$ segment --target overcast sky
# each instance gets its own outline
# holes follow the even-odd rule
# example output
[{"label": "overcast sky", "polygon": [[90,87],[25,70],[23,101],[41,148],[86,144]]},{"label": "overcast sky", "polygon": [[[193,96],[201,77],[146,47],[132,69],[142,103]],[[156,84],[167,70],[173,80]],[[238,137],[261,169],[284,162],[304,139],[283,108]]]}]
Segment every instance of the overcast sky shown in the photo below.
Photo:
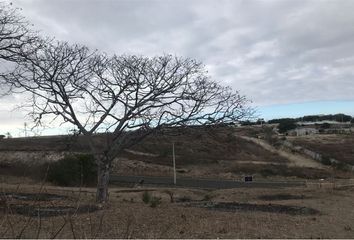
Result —
[{"label": "overcast sky", "polygon": [[324,106],[328,100],[339,104],[344,101],[349,107],[343,112],[354,113],[354,101],[354,0],[318,0],[314,1],[288,0],[271,1],[235,0],[226,1],[218,0],[209,1],[205,0],[95,0],[12,0],[15,6],[21,7],[24,16],[46,35],[53,36],[58,39],[87,45],[109,53],[124,54],[128,53],[153,56],[168,53],[194,58],[203,62],[208,70],[211,77],[224,84],[231,86],[247,96],[260,108],[268,108],[272,105],[316,102]]}]

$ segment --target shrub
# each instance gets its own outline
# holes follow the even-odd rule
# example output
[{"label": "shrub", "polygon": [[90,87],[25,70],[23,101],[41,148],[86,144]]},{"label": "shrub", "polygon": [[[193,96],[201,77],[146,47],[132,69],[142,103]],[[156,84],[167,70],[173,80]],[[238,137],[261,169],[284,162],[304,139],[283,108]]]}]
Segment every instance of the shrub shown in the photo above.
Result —
[{"label": "shrub", "polygon": [[349,170],[347,165],[345,163],[341,162],[333,162],[332,165],[335,169],[344,171],[348,171]]},{"label": "shrub", "polygon": [[97,179],[97,167],[93,156],[89,154],[77,154],[75,155],[67,155],[62,159],[50,165],[47,177],[48,181],[52,182],[61,186],[79,186],[84,185],[82,186],[92,185],[96,183]]},{"label": "shrub", "polygon": [[151,194],[147,191],[145,191],[142,196],[142,201],[146,204],[148,204],[150,202],[151,198]]},{"label": "shrub", "polygon": [[150,200],[150,207],[154,208],[158,206],[161,202],[161,198],[156,197],[152,197]]},{"label": "shrub", "polygon": [[150,207],[154,208],[158,206],[161,202],[161,198],[156,197],[151,195],[148,191],[145,191],[142,196],[142,201],[146,204],[150,204]]},{"label": "shrub", "polygon": [[324,123],[322,124],[321,124],[320,128],[323,129],[328,129],[332,126],[328,123]]},{"label": "shrub", "polygon": [[190,202],[192,199],[188,196],[183,196],[177,199],[179,203],[180,202]]},{"label": "shrub", "polygon": [[328,166],[331,165],[331,162],[329,157],[325,156],[324,155],[321,159],[321,163]]},{"label": "shrub", "polygon": [[287,121],[283,121],[279,123],[278,128],[278,129],[280,133],[284,133],[288,131],[296,128],[297,126],[295,121],[291,120]]},{"label": "shrub", "polygon": [[260,172],[260,173],[263,177],[274,176],[272,175],[277,175],[276,171],[272,170],[274,169],[268,168],[264,168],[266,169],[262,169]]},{"label": "shrub", "polygon": [[214,197],[212,195],[208,194],[204,195],[204,196],[202,200],[205,201],[209,201]]},{"label": "shrub", "polygon": [[164,158],[169,156],[170,153],[171,155],[171,150],[168,148],[165,148],[161,149],[161,151],[159,155],[160,157],[164,157]]},{"label": "shrub", "polygon": [[48,167],[48,163],[36,164],[37,163],[31,164],[30,164],[22,162],[11,162],[13,163],[5,162],[1,162],[0,165],[0,173],[1,175],[10,176],[29,177],[37,181],[41,181],[45,179]]}]

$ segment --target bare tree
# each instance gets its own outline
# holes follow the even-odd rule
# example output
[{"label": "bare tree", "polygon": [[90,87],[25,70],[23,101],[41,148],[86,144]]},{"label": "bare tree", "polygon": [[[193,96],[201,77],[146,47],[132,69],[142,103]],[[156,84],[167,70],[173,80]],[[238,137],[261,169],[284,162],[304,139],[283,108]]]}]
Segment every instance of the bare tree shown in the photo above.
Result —
[{"label": "bare tree", "polygon": [[13,61],[26,55],[34,52],[39,45],[43,44],[43,42],[34,31],[31,30],[30,25],[19,13],[20,10],[11,6],[11,3],[0,3],[0,59]]},{"label": "bare tree", "polygon": [[[91,52],[88,48],[78,45],[70,45],[64,42],[55,42],[40,38],[30,30],[29,25],[18,13],[18,9],[2,4],[0,8],[0,59],[7,61],[12,66],[1,70],[0,79],[3,86],[9,86],[12,93],[23,93],[30,98],[31,115],[38,126],[46,115],[65,123],[69,123],[77,127],[80,133],[85,135],[98,166],[98,176],[97,201],[102,202],[108,199],[108,191],[109,173],[113,159],[118,156],[127,147],[138,142],[155,130],[170,126],[210,124],[224,122],[234,121],[248,114],[245,97],[239,95],[209,79],[202,64],[190,59],[179,58],[168,55],[152,58],[137,56],[115,56],[111,57],[95,52]],[[94,141],[94,135],[99,132],[107,133],[107,142],[104,148],[98,148]]]},{"label": "bare tree", "polygon": [[[228,88],[224,87],[209,79],[203,65],[195,60],[167,55],[151,58],[136,56],[115,56],[111,57],[95,52],[91,52],[85,47],[58,42],[54,44],[50,44],[27,56],[25,60],[17,61],[16,68],[11,71],[1,74],[1,79],[15,91],[31,92],[32,108],[31,114],[38,125],[46,114],[75,125],[88,141],[91,150],[95,157],[98,167],[97,202],[105,202],[108,197],[108,190],[109,174],[112,162],[124,149],[133,144],[138,142],[153,131],[165,127],[173,126],[211,124],[235,121],[249,114],[246,98]],[[108,140],[104,149],[96,147],[92,137],[98,132],[107,133]]]}]

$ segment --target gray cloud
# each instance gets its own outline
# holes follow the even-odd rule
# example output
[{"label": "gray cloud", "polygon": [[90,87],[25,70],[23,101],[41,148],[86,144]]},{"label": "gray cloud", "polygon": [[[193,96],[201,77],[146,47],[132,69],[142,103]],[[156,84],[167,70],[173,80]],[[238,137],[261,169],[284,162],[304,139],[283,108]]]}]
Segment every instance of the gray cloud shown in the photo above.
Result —
[{"label": "gray cloud", "polygon": [[14,5],[23,8],[23,14],[45,34],[64,40],[81,43],[107,52],[120,54],[127,53],[150,55],[169,53],[191,57],[203,61],[213,78],[238,90],[252,99],[256,105],[263,105],[324,100],[345,100],[354,99],[354,86],[353,82],[354,72],[354,16],[351,12],[354,8],[354,1],[304,1],[282,0],[275,1],[235,0],[208,1],[204,0],[150,0],[123,0],[119,1],[107,0],[100,1],[76,0],[52,0],[14,0]]}]

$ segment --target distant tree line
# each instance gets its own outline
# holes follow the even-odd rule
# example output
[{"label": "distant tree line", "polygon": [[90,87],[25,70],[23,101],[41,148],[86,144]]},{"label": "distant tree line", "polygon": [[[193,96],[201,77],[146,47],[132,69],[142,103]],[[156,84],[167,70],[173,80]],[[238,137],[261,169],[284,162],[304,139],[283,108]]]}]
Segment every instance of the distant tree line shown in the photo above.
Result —
[{"label": "distant tree line", "polygon": [[[328,115],[310,115],[297,118],[287,118],[273,119],[266,122],[262,119],[259,119],[255,121],[251,121],[249,120],[240,122],[242,126],[245,126],[260,125],[264,123],[273,124],[278,124],[278,129],[280,133],[284,133],[288,131],[296,128],[298,122],[312,122],[327,121],[348,122],[354,123],[354,118],[351,116],[343,114],[330,114]],[[320,125],[320,130],[331,128],[329,123],[323,123],[321,124]]]},{"label": "distant tree line", "polygon": [[259,119],[252,121],[248,120],[244,121],[241,121],[240,124],[244,126],[251,125],[259,125],[263,123],[274,124],[278,124],[284,122],[303,122],[301,121],[308,122],[327,121],[348,122],[354,123],[354,117],[344,114],[330,114],[328,115],[311,115],[295,118],[282,118],[274,119],[267,121],[262,120],[264,119]]},{"label": "distant tree line", "polygon": [[297,118],[289,118],[273,119],[268,121],[269,125],[270,124],[293,121],[297,122],[301,121],[308,122],[327,121],[347,122],[354,122],[354,118],[352,116],[343,114],[333,114],[335,115],[330,114],[328,115],[310,115]]}]

